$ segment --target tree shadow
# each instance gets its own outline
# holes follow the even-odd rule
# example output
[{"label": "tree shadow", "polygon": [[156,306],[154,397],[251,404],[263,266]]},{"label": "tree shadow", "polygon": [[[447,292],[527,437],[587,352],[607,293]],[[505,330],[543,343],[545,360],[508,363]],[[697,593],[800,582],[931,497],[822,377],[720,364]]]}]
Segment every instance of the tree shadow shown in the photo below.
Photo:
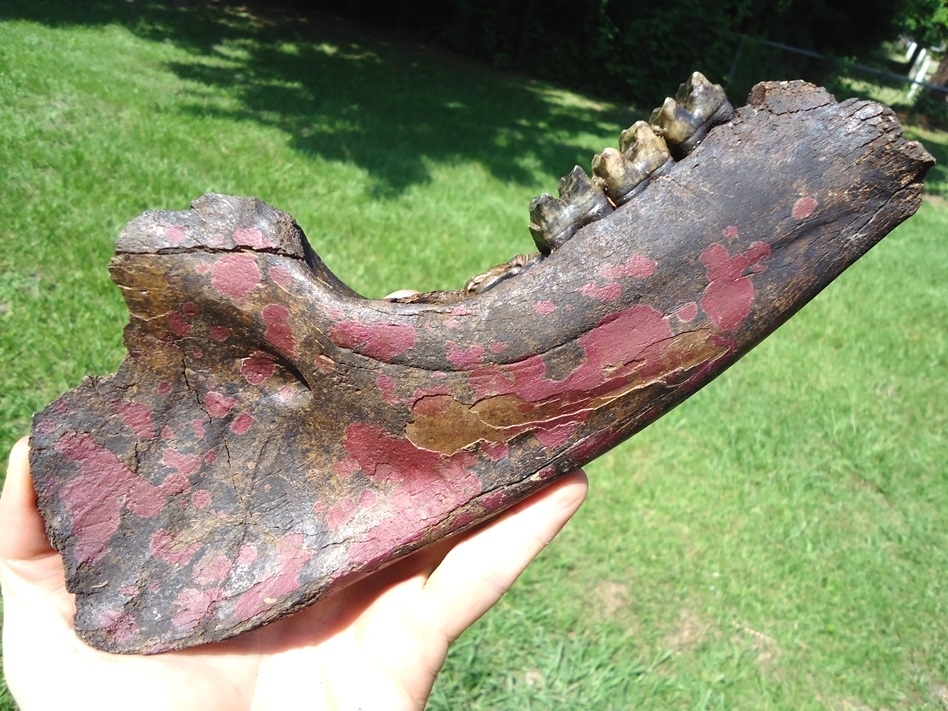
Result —
[{"label": "tree shadow", "polygon": [[369,174],[379,196],[393,195],[431,179],[431,165],[475,160],[499,180],[534,185],[538,175],[560,176],[576,163],[587,167],[591,156],[581,137],[617,132],[637,117],[632,110],[579,104],[547,86],[511,75],[504,75],[440,52],[398,45],[347,24],[319,15],[292,16],[269,7],[256,11],[228,2],[155,2],[141,1],[72,3],[65,0],[8,0],[0,11],[0,19],[25,19],[53,26],[119,24],[140,37],[173,43],[191,56],[167,67],[195,89],[184,99],[185,111],[271,126],[287,133],[295,150],[329,160],[354,163]]}]

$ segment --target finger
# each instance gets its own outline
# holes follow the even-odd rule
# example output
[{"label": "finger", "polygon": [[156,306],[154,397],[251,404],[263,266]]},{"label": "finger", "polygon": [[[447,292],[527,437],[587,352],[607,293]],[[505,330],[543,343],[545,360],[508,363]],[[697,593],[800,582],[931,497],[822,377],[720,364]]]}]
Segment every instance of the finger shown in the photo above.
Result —
[{"label": "finger", "polygon": [[43,520],[36,506],[36,496],[30,475],[28,438],[22,438],[14,446],[10,455],[8,468],[0,502],[0,558],[8,560],[28,560],[54,552],[47,539]]},{"label": "finger", "polygon": [[580,469],[514,507],[497,519],[458,543],[445,557],[429,578],[425,587],[424,603],[449,639],[454,639],[496,603],[528,565],[554,537],[582,504],[588,488],[587,476]]}]

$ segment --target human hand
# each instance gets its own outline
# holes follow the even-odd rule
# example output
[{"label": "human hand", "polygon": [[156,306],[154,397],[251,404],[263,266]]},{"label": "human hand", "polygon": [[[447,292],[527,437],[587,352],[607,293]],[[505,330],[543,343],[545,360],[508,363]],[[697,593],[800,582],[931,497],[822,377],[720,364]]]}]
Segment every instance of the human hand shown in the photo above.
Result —
[{"label": "human hand", "polygon": [[579,508],[588,487],[582,471],[567,476],[474,531],[447,540],[412,555],[294,615],[223,642],[151,656],[114,655],[89,647],[75,635],[72,625],[74,597],[66,591],[61,556],[48,544],[29,473],[27,439],[14,446],[0,502],[0,583],[4,600],[3,657],[8,686],[24,711],[55,709],[228,710],[311,709],[422,709],[454,639],[497,602],[525,568]]}]

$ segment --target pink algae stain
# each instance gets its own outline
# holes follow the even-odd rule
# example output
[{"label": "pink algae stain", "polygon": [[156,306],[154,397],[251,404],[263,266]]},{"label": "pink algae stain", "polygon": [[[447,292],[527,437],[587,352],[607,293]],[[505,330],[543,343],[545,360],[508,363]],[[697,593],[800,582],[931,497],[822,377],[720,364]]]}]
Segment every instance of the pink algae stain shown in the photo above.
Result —
[{"label": "pink algae stain", "polygon": [[186,236],[186,232],[183,226],[176,225],[168,227],[164,230],[164,237],[171,245],[176,246],[180,244]]},{"label": "pink algae stain", "polygon": [[760,263],[771,254],[769,245],[762,242],[753,242],[744,253],[730,255],[726,247],[718,243],[713,243],[701,253],[700,260],[705,267],[709,282],[701,296],[701,306],[717,327],[723,330],[732,330],[738,327],[748,315],[755,299],[755,293],[752,281],[744,274],[749,270],[753,273],[759,273],[767,269]]},{"label": "pink algae stain", "polygon": [[208,585],[221,582],[230,574],[233,569],[234,565],[227,556],[221,553],[208,555],[198,560],[192,568],[194,582],[200,585]]},{"label": "pink algae stain", "polygon": [[151,556],[162,560],[173,565],[186,565],[201,547],[201,542],[193,542],[187,545],[178,542],[178,537],[164,529],[157,529],[149,539],[149,551]]},{"label": "pink algae stain", "polygon": [[606,264],[601,267],[600,274],[607,279],[616,279],[621,277],[640,278],[646,278],[652,276],[658,263],[642,255],[633,255],[627,259],[625,263],[618,265]]},{"label": "pink algae stain", "polygon": [[163,440],[173,440],[176,435],[173,429],[169,425],[165,425],[162,429],[160,433],[160,438]]},{"label": "pink algae stain", "polygon": [[492,353],[497,354],[502,353],[508,346],[507,342],[501,342],[503,341],[490,344],[489,348]]},{"label": "pink algae stain", "polygon": [[92,436],[86,433],[69,432],[56,442],[56,449],[79,466],[80,471],[61,490],[60,497],[69,514],[76,539],[75,552],[80,563],[94,562],[101,556],[109,540],[118,528],[123,507],[137,515],[148,518],[160,512],[166,501],[158,487],[139,477],[122,463],[111,451],[96,443]]},{"label": "pink algae stain", "polygon": [[211,465],[216,461],[218,456],[215,450],[209,450],[204,454],[203,460],[206,464]]},{"label": "pink algae stain", "polygon": [[697,316],[698,310],[697,304],[692,301],[684,305],[677,310],[675,314],[679,320],[686,323],[692,321]]},{"label": "pink algae stain", "polygon": [[181,591],[173,602],[177,610],[171,615],[171,622],[178,631],[190,631],[197,627],[201,621],[212,615],[215,605],[225,598],[225,592],[220,588],[214,588],[202,590],[193,588],[186,588]]},{"label": "pink algae stain", "polygon": [[269,276],[275,283],[285,288],[291,284],[293,280],[293,276],[289,270],[281,266],[274,266],[269,269]]},{"label": "pink algae stain", "polygon": [[291,358],[296,358],[297,342],[288,320],[289,312],[286,308],[278,304],[267,304],[262,311],[262,318],[266,327],[264,338],[270,345]]},{"label": "pink algae stain", "polygon": [[213,391],[206,393],[203,401],[204,407],[212,417],[222,418],[228,415],[230,411],[236,404],[236,400]]},{"label": "pink algae stain", "polygon": [[463,348],[453,341],[447,341],[447,359],[459,369],[464,370],[471,368],[482,363],[485,355],[485,351],[483,347],[475,345],[467,348]]},{"label": "pink algae stain", "polygon": [[380,389],[382,400],[388,404],[398,404],[399,400],[396,389],[396,382],[391,376],[384,374],[379,374],[376,379],[376,386]]},{"label": "pink algae stain", "polygon": [[199,312],[199,306],[192,302],[186,302],[181,305],[180,312],[184,318],[191,319],[196,316]]},{"label": "pink algae stain", "polygon": [[238,550],[236,558],[237,565],[248,565],[254,562],[258,556],[256,545],[247,543],[241,546]]},{"label": "pink algae stain", "polygon": [[731,240],[736,239],[739,235],[739,231],[737,225],[729,225],[723,229],[721,235],[726,239]]},{"label": "pink algae stain", "polygon": [[568,422],[548,429],[540,428],[536,430],[535,435],[544,447],[551,448],[557,448],[563,445],[567,441],[574,430],[581,424],[577,422]]},{"label": "pink algae stain", "polygon": [[584,295],[590,298],[603,301],[612,301],[620,297],[622,292],[622,288],[620,284],[615,281],[603,287],[601,287],[591,283],[584,285],[579,291]]},{"label": "pink algae stain", "polygon": [[206,432],[203,421],[199,419],[193,419],[191,422],[192,429],[196,438],[201,439],[205,436]]},{"label": "pink algae stain", "polygon": [[793,206],[791,214],[794,219],[801,220],[809,216],[814,212],[818,205],[818,201],[811,196],[807,196],[797,199]]},{"label": "pink algae stain", "polygon": [[370,509],[378,502],[378,495],[374,490],[364,489],[357,498],[352,496],[345,497],[329,508],[326,514],[326,521],[331,530],[337,531],[352,519],[357,512]]},{"label": "pink algae stain", "polygon": [[260,283],[261,274],[255,259],[251,254],[225,254],[217,258],[212,268],[212,287],[220,293],[234,300],[239,300],[245,297]]},{"label": "pink algae stain", "polygon": [[194,506],[200,509],[205,508],[211,504],[212,500],[211,493],[203,489],[197,489],[191,495],[191,501]]},{"label": "pink algae stain", "polygon": [[254,584],[247,590],[239,595],[234,613],[235,618],[239,621],[248,620],[268,610],[282,597],[297,590],[300,585],[299,577],[306,563],[312,559],[313,553],[302,548],[303,538],[302,534],[289,534],[276,541],[277,557],[267,568],[268,575]]},{"label": "pink algae stain", "polygon": [[98,611],[95,615],[95,628],[99,630],[105,630],[106,635],[113,643],[122,644],[133,638],[139,631],[138,624],[132,616],[123,610],[112,608]]},{"label": "pink algae stain", "polygon": [[168,380],[164,380],[159,383],[157,390],[159,394],[163,395],[167,395],[171,393],[173,388],[172,384]]},{"label": "pink algae stain", "polygon": [[190,335],[193,327],[180,312],[172,312],[168,318],[168,329],[178,337],[185,337]]},{"label": "pink algae stain", "polygon": [[248,413],[242,413],[236,417],[230,425],[230,429],[238,436],[246,434],[254,422],[254,418]]},{"label": "pink algae stain", "polygon": [[414,347],[416,335],[414,327],[410,325],[386,324],[365,324],[354,321],[344,321],[334,325],[329,332],[330,340],[338,347],[358,351],[367,357],[384,362],[389,361]]},{"label": "pink algae stain", "polygon": [[507,458],[509,452],[509,448],[505,442],[490,442],[482,445],[481,450],[487,457],[494,461],[500,461]]},{"label": "pink algae stain", "polygon": [[167,467],[174,469],[181,475],[186,478],[195,474],[200,470],[202,463],[201,457],[196,454],[182,454],[176,449],[169,448],[164,451],[162,455],[162,464]]},{"label": "pink algae stain", "polygon": [[339,478],[344,479],[348,478],[357,472],[361,470],[359,462],[351,458],[346,459],[334,463],[334,468]]},{"label": "pink algae stain", "polygon": [[350,547],[349,557],[352,562],[371,563],[382,559],[398,546],[416,539],[430,526],[483,491],[479,478],[467,468],[475,461],[470,453],[460,452],[450,456],[418,448],[408,440],[396,437],[377,426],[363,423],[352,423],[345,430],[344,444],[351,457],[359,462],[361,468],[380,490],[381,504],[387,506],[391,515],[382,518],[379,524],[366,533],[364,538]]},{"label": "pink algae stain", "polygon": [[503,366],[492,366],[472,372],[469,381],[479,398],[495,395],[514,394],[528,402],[538,402],[552,398],[577,402],[594,398],[609,391],[615,378],[625,379],[633,373],[648,374],[660,367],[659,359],[664,344],[673,334],[662,313],[650,306],[639,304],[606,317],[594,328],[576,340],[585,355],[580,365],[561,380],[546,378],[546,365],[538,355]]},{"label": "pink algae stain", "polygon": [[553,313],[558,308],[554,302],[547,300],[534,302],[533,308],[535,312],[541,315],[547,315]]},{"label": "pink algae stain", "polygon": [[209,329],[208,333],[211,338],[219,342],[222,342],[228,338],[231,334],[230,329],[220,326],[214,326]]},{"label": "pink algae stain", "polygon": [[269,235],[265,235],[262,231],[256,228],[242,228],[234,231],[233,236],[235,245],[255,249],[276,248],[277,244]]},{"label": "pink algae stain", "polygon": [[256,351],[252,355],[241,360],[240,372],[248,382],[253,385],[259,385],[265,381],[274,374],[276,366],[275,362],[267,355]]},{"label": "pink algae stain", "polygon": [[129,402],[122,400],[116,400],[111,403],[112,411],[120,416],[124,426],[131,429],[137,439],[154,439],[156,435],[154,424],[152,420],[152,410],[141,403]]}]

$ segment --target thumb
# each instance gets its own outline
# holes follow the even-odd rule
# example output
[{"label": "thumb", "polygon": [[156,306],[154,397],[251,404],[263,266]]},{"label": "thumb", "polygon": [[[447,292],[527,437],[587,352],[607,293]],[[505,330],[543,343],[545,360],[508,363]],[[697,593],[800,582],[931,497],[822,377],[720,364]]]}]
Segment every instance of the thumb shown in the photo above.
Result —
[{"label": "thumb", "polygon": [[54,552],[46,536],[44,522],[36,506],[36,496],[30,476],[29,463],[29,447],[28,438],[22,438],[14,446],[11,452],[5,481],[0,499],[0,558],[11,561],[16,560],[31,560]]}]

